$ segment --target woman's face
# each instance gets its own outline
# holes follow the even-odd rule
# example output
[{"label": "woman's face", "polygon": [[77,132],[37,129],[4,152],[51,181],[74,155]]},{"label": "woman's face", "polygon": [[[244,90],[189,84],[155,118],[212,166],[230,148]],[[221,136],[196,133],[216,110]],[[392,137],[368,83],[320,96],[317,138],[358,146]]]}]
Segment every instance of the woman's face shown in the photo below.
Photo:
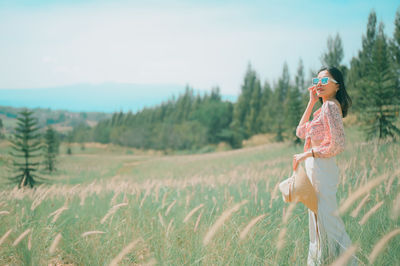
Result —
[{"label": "woman's face", "polygon": [[335,96],[339,88],[339,84],[336,83],[332,80],[333,78],[327,70],[323,70],[325,71],[321,71],[318,75],[318,78],[320,79],[324,77],[329,77],[329,80],[327,84],[323,85],[321,84],[321,80],[319,80],[318,84],[317,83],[316,88],[317,96],[323,98],[325,101],[325,99],[329,99]]}]

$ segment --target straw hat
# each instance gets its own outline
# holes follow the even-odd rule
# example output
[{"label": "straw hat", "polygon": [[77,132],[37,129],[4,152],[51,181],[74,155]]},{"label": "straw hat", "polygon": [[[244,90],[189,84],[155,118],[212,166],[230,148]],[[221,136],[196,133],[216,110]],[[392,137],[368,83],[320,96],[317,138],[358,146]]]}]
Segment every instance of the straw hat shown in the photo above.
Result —
[{"label": "straw hat", "polygon": [[286,202],[301,202],[308,208],[315,213],[317,213],[318,207],[318,202],[315,190],[308,178],[305,171],[300,164],[297,169],[293,174],[293,175],[279,184],[279,188],[282,193],[283,200]]}]

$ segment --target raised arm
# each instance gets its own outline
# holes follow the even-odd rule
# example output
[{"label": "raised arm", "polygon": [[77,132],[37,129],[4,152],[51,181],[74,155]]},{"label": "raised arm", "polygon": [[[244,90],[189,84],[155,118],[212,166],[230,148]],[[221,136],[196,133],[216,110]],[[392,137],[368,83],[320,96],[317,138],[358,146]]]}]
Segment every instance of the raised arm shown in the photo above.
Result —
[{"label": "raised arm", "polygon": [[339,107],[335,103],[331,101],[327,101],[324,107],[321,111],[323,112],[325,130],[326,130],[324,139],[321,144],[321,145],[313,149],[315,157],[324,158],[331,157],[335,156],[344,150],[345,144],[345,138],[342,117]]},{"label": "raised arm", "polygon": [[308,103],[307,107],[296,129],[296,134],[298,138],[304,139],[305,137],[306,127],[308,122],[314,106],[316,102],[317,100],[318,102],[318,97],[315,95],[314,90],[315,87],[313,86],[308,89],[310,92],[310,99]]}]

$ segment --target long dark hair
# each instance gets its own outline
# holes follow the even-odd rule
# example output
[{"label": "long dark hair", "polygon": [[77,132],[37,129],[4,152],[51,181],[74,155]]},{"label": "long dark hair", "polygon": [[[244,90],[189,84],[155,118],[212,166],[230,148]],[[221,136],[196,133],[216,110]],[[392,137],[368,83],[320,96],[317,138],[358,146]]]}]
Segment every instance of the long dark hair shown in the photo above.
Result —
[{"label": "long dark hair", "polygon": [[[336,98],[340,104],[342,109],[343,119],[347,115],[349,107],[351,107],[352,103],[352,101],[347,92],[346,89],[342,72],[337,68],[335,67],[323,67],[317,72],[319,73],[323,71],[328,71],[333,78],[337,81],[339,85],[339,89],[336,94]],[[321,104],[322,102],[322,98],[320,98]]]}]

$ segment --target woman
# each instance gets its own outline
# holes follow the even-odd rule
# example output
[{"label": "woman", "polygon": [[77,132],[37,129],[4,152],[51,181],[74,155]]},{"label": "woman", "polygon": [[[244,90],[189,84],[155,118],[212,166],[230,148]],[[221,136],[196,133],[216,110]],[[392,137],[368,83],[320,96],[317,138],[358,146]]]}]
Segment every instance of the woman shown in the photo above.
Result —
[{"label": "woman", "polygon": [[[301,161],[305,161],[306,173],[317,193],[318,201],[318,209],[317,214],[308,209],[309,219],[309,229],[310,243],[307,264],[312,265],[326,264],[332,261],[336,258],[351,245],[351,241],[345,230],[344,224],[339,216],[335,214],[337,209],[336,196],[337,187],[339,180],[339,171],[336,165],[336,161],[335,156],[344,150],[345,140],[342,118],[346,116],[348,109],[351,105],[351,100],[346,91],[342,74],[338,69],[334,67],[322,68],[318,73],[318,77],[313,79],[313,86],[309,88],[310,98],[306,109],[296,130],[296,135],[300,138],[305,139],[304,152],[299,154],[294,155],[293,162],[294,171]],[[322,102],[322,106],[318,110],[314,112],[312,121],[308,121],[313,108],[318,99]],[[353,256],[351,263],[356,263]]]}]

